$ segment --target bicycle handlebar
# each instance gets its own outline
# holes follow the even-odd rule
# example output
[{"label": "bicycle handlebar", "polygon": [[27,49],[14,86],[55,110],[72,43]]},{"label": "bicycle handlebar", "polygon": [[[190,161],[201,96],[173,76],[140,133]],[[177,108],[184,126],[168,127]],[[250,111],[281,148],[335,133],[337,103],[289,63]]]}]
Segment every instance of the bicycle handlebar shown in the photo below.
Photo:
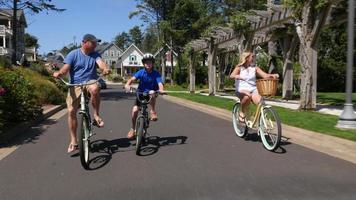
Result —
[{"label": "bicycle handlebar", "polygon": [[60,77],[57,79],[60,79],[63,83],[69,87],[81,86],[90,85],[97,83],[100,79],[103,79],[100,77],[96,80],[92,82],[81,83],[77,84],[72,84],[66,81]]}]

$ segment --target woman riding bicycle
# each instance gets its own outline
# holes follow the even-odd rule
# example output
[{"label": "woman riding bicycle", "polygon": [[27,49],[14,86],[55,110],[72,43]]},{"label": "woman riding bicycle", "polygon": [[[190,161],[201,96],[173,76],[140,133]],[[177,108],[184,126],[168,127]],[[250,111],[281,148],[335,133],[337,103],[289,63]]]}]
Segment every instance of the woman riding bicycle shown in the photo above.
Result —
[{"label": "woman riding bicycle", "polygon": [[239,64],[236,65],[233,71],[230,76],[230,78],[235,80],[235,84],[236,94],[239,98],[242,106],[242,111],[239,115],[239,121],[243,122],[245,119],[246,115],[245,115],[249,104],[251,100],[256,104],[257,104],[261,101],[261,97],[257,90],[256,83],[256,74],[264,79],[271,78],[278,78],[278,74],[269,74],[265,72],[260,68],[253,63],[254,59],[254,54],[251,52],[245,52],[241,55]]},{"label": "woman riding bicycle", "polygon": [[[142,69],[135,73],[133,77],[130,78],[127,82],[125,86],[125,91],[130,91],[130,86],[132,82],[138,79],[140,80],[138,88],[139,91],[144,92],[149,92],[150,90],[159,91],[159,93],[164,93],[164,89],[160,73],[152,68],[155,60],[153,55],[149,53],[146,53],[143,57],[142,62],[144,66],[144,69]],[[132,114],[131,116],[132,120],[132,124],[130,129],[126,137],[130,139],[134,138],[135,134],[135,129],[136,119],[139,109],[140,102],[136,98],[135,104],[132,109]],[[151,120],[153,121],[157,121],[158,117],[157,118],[157,113],[155,107],[156,103],[155,98],[155,96],[153,96],[151,102],[150,100],[151,112]]]}]

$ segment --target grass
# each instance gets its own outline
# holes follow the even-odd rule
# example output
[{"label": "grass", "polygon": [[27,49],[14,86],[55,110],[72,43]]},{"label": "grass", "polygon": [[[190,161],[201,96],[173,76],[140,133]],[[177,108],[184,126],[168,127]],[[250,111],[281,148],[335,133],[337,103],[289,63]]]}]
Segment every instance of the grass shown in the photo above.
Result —
[{"label": "grass", "polygon": [[[318,93],[317,96],[317,102],[323,104],[335,106],[342,106],[344,105],[346,96],[345,93]],[[355,109],[356,103],[356,93],[353,93],[352,96],[352,101],[354,105]]]},{"label": "grass", "polygon": [[[342,138],[351,140],[356,141],[356,135],[355,130],[343,130],[334,128],[338,121],[338,116],[323,114],[317,112],[311,111],[301,111],[295,110],[274,106],[280,117],[283,124],[285,124],[296,127],[329,135],[336,136]],[[233,100],[212,96],[205,96],[197,94],[177,93],[170,93],[169,95],[185,99],[204,104],[228,110],[230,111],[233,106],[235,101]],[[329,96],[330,93],[322,95],[325,97]]]}]

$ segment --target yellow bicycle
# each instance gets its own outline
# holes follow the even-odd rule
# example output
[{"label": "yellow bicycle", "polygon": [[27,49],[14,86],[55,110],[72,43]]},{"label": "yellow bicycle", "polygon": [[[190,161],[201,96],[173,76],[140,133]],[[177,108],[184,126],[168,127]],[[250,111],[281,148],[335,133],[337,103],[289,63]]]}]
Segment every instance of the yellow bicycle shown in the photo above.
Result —
[{"label": "yellow bicycle", "polygon": [[[273,109],[271,105],[267,105],[262,98],[260,103],[258,104],[256,109],[251,113],[247,113],[243,121],[239,119],[239,115],[241,111],[241,104],[239,99],[235,104],[232,110],[232,117],[233,125],[236,135],[240,137],[245,137],[249,129],[257,129],[257,132],[260,137],[265,148],[270,151],[273,151],[279,147],[281,140],[282,131],[281,126],[281,122],[277,112]],[[251,112],[252,108],[249,109]]]}]

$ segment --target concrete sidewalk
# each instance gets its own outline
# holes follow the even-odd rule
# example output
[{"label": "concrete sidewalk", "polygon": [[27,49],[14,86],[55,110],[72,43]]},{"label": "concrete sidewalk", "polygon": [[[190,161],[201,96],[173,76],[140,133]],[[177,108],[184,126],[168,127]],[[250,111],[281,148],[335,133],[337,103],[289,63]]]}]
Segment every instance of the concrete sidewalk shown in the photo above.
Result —
[{"label": "concrete sidewalk", "polygon": [[[282,124],[282,140],[286,142],[290,142],[330,155],[356,164],[356,142],[323,134],[294,127]],[[213,116],[218,117],[225,120],[232,121],[232,116],[231,112],[226,110],[202,104],[179,98],[167,95],[162,97],[164,99],[181,105]]]}]

